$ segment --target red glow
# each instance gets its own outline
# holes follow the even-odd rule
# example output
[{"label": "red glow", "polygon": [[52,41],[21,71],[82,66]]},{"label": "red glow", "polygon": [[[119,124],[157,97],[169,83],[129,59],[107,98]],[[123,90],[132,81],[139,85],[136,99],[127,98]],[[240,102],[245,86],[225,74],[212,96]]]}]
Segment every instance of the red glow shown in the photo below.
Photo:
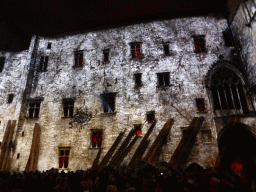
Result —
[{"label": "red glow", "polygon": [[141,130],[136,130],[136,136],[140,136],[141,134]]},{"label": "red glow", "polygon": [[241,176],[241,172],[243,169],[243,163],[236,161],[235,161],[231,163],[230,167],[235,173],[236,174],[239,176]]}]

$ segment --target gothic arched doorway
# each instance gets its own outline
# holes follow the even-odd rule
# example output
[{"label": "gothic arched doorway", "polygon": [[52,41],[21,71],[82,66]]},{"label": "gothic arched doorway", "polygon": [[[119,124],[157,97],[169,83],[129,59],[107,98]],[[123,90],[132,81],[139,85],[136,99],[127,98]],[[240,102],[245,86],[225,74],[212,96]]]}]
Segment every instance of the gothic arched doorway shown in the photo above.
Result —
[{"label": "gothic arched doorway", "polygon": [[256,173],[256,140],[254,134],[249,131],[245,126],[241,124],[237,124],[237,125],[226,128],[220,133],[218,141],[218,145],[220,153],[221,160],[220,161],[220,167],[223,171],[227,169],[239,175],[243,172],[245,176],[249,177],[251,175]]}]

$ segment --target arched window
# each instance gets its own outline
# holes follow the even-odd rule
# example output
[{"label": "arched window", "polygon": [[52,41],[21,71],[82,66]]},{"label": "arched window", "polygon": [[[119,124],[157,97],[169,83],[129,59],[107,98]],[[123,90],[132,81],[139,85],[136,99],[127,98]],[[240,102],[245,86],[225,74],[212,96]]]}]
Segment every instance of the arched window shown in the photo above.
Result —
[{"label": "arched window", "polygon": [[213,101],[214,106],[215,110],[221,110],[221,113],[226,112],[229,114],[242,114],[240,113],[248,114],[249,112],[245,94],[241,80],[233,71],[226,67],[222,66],[216,69],[211,77],[211,89]]}]

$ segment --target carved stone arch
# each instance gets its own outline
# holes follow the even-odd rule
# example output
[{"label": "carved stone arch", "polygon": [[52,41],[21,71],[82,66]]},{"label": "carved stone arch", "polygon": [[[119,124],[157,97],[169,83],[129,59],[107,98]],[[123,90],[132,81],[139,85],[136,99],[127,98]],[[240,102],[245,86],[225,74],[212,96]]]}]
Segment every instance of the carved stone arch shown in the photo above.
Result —
[{"label": "carved stone arch", "polygon": [[208,71],[206,78],[206,86],[208,90],[209,95],[213,110],[217,116],[225,116],[235,114],[248,114],[251,107],[249,100],[246,94],[245,83],[242,73],[235,67],[227,62],[223,61],[216,64]]}]

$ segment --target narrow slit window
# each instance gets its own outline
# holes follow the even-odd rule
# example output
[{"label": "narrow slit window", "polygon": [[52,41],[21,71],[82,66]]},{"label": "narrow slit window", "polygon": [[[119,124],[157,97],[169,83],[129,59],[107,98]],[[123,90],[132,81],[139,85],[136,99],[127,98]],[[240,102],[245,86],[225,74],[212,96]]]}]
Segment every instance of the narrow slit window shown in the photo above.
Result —
[{"label": "narrow slit window", "polygon": [[104,50],[103,52],[104,58],[104,62],[110,61],[109,60],[109,50]]},{"label": "narrow slit window", "polygon": [[142,85],[141,78],[141,73],[137,73],[136,75],[135,73],[135,85],[137,86],[141,86]]},{"label": "narrow slit window", "polygon": [[9,94],[8,97],[8,103],[12,103],[14,96],[14,94]]},{"label": "narrow slit window", "polygon": [[164,47],[164,51],[165,55],[169,55],[169,45],[168,44],[164,44],[163,47]]}]

